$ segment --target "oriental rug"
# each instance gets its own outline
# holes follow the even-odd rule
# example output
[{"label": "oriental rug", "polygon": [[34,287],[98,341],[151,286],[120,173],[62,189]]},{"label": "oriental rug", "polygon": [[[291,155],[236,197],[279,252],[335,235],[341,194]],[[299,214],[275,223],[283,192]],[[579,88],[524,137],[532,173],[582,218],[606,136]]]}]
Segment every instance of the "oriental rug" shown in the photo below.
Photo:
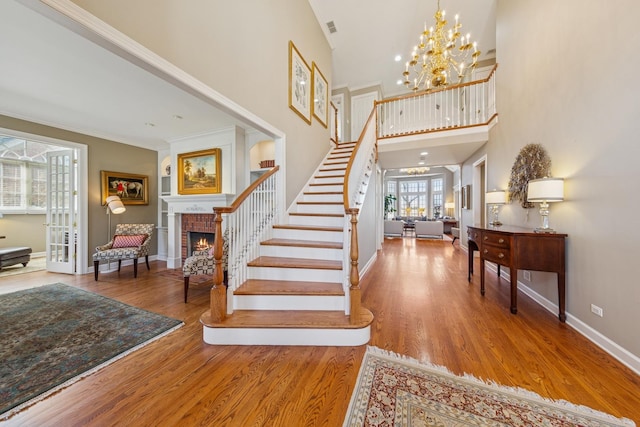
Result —
[{"label": "oriental rug", "polygon": [[115,300],[73,287],[58,283],[6,294],[0,296],[0,419],[5,419],[22,409],[36,402],[182,326],[184,322],[127,305]]},{"label": "oriental rug", "polygon": [[365,354],[343,426],[399,426],[403,427],[450,426],[610,426],[636,426],[631,420],[616,418],[610,415],[564,401],[552,401],[524,389],[501,386],[484,382],[472,376],[456,376],[443,367],[421,363],[415,360],[374,347],[369,346]]}]

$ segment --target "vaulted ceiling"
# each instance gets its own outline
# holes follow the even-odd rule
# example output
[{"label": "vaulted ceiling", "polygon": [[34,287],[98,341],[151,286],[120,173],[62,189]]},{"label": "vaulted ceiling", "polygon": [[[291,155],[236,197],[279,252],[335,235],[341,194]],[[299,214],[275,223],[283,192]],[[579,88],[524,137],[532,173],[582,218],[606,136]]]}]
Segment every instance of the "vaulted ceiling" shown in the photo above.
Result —
[{"label": "vaulted ceiling", "polygon": [[[25,5],[34,3],[21,0],[2,0],[0,6],[3,24],[0,28],[0,54],[3,64],[0,68],[0,114],[5,115],[156,150],[167,148],[167,141],[234,123],[238,124],[237,119],[221,111],[214,106],[152,74],[88,40],[48,17],[44,16]],[[346,86],[353,89],[381,83],[385,97],[403,91],[396,83],[404,66],[394,61],[395,54],[406,55],[412,48],[425,21],[430,22],[437,7],[437,1],[411,0],[309,0],[333,50],[333,87]],[[495,48],[495,0],[442,0],[441,8],[460,13],[463,25],[479,43],[484,53]],[[450,158],[444,162],[456,163],[463,160],[450,149]],[[330,35],[326,25],[331,20],[338,31]]]}]

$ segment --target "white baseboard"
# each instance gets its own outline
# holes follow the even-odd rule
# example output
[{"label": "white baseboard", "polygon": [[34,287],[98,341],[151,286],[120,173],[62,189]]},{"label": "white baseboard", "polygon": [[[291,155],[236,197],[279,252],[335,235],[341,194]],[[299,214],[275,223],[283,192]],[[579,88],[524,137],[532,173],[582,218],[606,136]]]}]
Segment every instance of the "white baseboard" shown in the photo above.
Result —
[{"label": "white baseboard", "polygon": [[[640,376],[640,358],[630,352],[596,330],[568,312],[566,312],[567,318],[565,323],[574,329],[616,359]],[[559,311],[559,307],[554,303],[533,290],[520,281],[518,281],[518,287],[523,293],[556,316]],[[485,263],[487,270],[497,273],[497,269],[494,263]],[[501,269],[501,277],[508,281],[510,280],[510,275]]]}]

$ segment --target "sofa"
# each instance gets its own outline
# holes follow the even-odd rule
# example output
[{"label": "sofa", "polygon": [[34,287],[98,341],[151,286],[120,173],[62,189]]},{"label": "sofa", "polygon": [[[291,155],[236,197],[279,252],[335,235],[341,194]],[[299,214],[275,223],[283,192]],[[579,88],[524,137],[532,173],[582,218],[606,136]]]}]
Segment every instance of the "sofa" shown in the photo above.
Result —
[{"label": "sofa", "polygon": [[415,234],[417,238],[436,238],[443,239],[444,225],[442,221],[415,221]]},{"label": "sofa", "polygon": [[403,236],[405,223],[403,221],[395,220],[384,220],[384,236]]}]

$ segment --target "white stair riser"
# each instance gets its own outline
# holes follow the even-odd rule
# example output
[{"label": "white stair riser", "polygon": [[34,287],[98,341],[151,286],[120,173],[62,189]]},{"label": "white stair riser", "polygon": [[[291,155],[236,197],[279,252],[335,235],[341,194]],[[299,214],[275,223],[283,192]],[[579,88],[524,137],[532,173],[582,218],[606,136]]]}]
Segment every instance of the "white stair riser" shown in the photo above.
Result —
[{"label": "white stair riser", "polygon": [[344,176],[346,171],[346,167],[345,165],[337,164],[332,165],[328,164],[323,166],[319,169],[315,175],[320,175],[324,176],[329,175],[339,175]]},{"label": "white stair riser", "polygon": [[311,182],[314,184],[329,185],[338,185],[343,186],[344,182],[344,178],[340,177],[330,178],[317,177],[313,178]]},{"label": "white stair riser", "polygon": [[309,213],[340,214],[344,214],[345,211],[344,204],[323,204],[319,203],[307,204],[303,204],[297,203],[295,206],[296,212],[301,213]]},{"label": "white stair riser", "polygon": [[316,202],[343,203],[343,193],[335,194],[307,194],[302,195],[301,201],[308,202]]},{"label": "white stair riser", "polygon": [[359,329],[319,329],[297,328],[214,328],[203,326],[203,339],[206,344],[229,345],[280,345],[329,346],[359,346],[368,343],[370,339],[370,326]]},{"label": "white stair riser", "polygon": [[331,270],[317,269],[295,268],[273,267],[255,267],[249,266],[247,273],[249,279],[280,280],[285,281],[300,281],[323,282],[338,282],[342,283],[343,279],[343,274],[342,270]]},{"label": "white stair riser", "polygon": [[338,249],[324,248],[315,248],[295,246],[260,245],[260,256],[271,256],[291,258],[319,259],[341,261],[343,257],[342,254],[342,250]]},{"label": "white stair riser", "polygon": [[233,297],[234,299],[234,306],[235,310],[297,310],[330,311],[343,311],[345,308],[345,298],[341,296],[321,296],[317,295],[311,296],[301,296],[295,295],[291,296],[283,295],[237,295]]},{"label": "white stair riser", "polygon": [[331,177],[335,178],[340,177],[341,180],[344,181],[344,177],[346,170],[342,169],[343,170],[321,170],[317,172],[314,176],[315,177],[320,177],[327,178]]},{"label": "white stair riser", "polygon": [[307,240],[320,241],[339,242],[343,242],[343,232],[333,231],[302,230],[296,229],[285,229],[273,228],[273,238]]},{"label": "white stair riser", "polygon": [[329,192],[333,192],[337,191],[342,192],[343,190],[343,184],[342,182],[338,184],[319,185],[309,186],[308,185],[307,190],[313,192],[323,192],[321,191]]},{"label": "white stair riser", "polygon": [[344,217],[324,217],[320,218],[312,216],[298,215],[292,215],[289,222],[293,225],[298,225],[315,226],[320,225],[334,227],[342,227],[344,224]]}]

